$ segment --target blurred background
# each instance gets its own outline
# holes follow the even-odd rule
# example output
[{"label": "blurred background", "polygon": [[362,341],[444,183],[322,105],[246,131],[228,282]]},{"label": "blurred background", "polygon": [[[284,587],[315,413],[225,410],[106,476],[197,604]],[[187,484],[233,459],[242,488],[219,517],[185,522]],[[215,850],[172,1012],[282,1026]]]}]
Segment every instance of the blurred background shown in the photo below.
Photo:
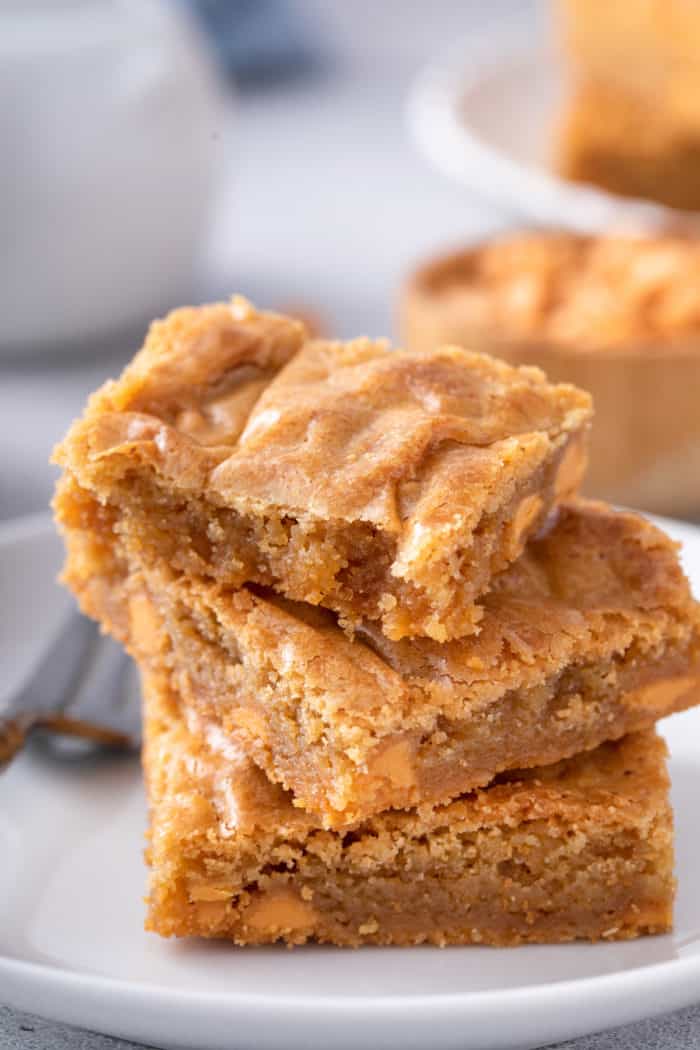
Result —
[{"label": "blurred background", "polygon": [[[94,387],[118,371],[140,345],[148,320],[177,305],[243,294],[262,307],[298,313],[328,336],[387,335],[418,345],[427,338],[452,338],[545,365],[557,378],[586,379],[602,405],[599,495],[690,518],[700,514],[700,311],[687,289],[700,289],[700,251],[695,242],[695,208],[700,208],[699,111],[700,12],[691,25],[678,24],[678,0],[611,1],[598,25],[587,0],[383,0],[73,0],[6,0],[0,7],[0,133],[3,139],[0,183],[0,520],[45,509],[54,483],[49,453]],[[639,312],[666,295],[670,281],[687,306],[668,340],[661,320],[646,332],[588,338],[586,324],[561,344],[550,328],[514,329],[502,310],[480,310],[482,332],[474,319],[472,247],[520,229],[567,230],[573,235],[669,237],[665,263],[644,262],[644,297],[628,299]],[[464,254],[449,271],[449,296],[424,271],[455,248]],[[633,62],[624,62],[625,8],[639,15]],[[533,274],[531,255],[519,253],[512,302]],[[661,84],[657,114],[640,148],[639,126],[652,123],[643,92]],[[588,253],[569,252],[567,287],[576,287],[576,266],[589,267]],[[618,83],[609,70],[638,69],[638,79]],[[631,264],[624,262],[616,302],[629,286]],[[613,130],[602,142],[600,115]]]}]

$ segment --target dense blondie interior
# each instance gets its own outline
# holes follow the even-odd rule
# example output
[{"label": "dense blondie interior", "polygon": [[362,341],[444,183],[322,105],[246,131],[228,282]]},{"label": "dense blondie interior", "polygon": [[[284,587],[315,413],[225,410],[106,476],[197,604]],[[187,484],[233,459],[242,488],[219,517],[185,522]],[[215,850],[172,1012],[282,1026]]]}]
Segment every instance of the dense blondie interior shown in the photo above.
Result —
[{"label": "dense blondie interior", "polygon": [[342,945],[377,944],[512,944],[590,939],[622,939],[670,928],[674,892],[671,813],[663,742],[651,731],[634,735],[557,765],[505,777],[492,786],[445,805],[381,814],[343,832],[323,830],[311,816],[293,807],[288,796],[203,719],[193,718],[186,725],[169,676],[152,668],[144,675],[146,699],[144,760],[151,808],[150,877],[148,928],[166,936],[194,935],[229,939],[240,944],[318,941]]},{"label": "dense blondie interior", "polygon": [[[388,807],[403,807],[453,797],[488,782],[503,769],[547,764],[644,726],[700,700],[700,618],[672,544],[660,531],[635,515],[614,512],[603,505],[581,502],[562,507],[559,519],[542,538],[532,541],[518,562],[498,577],[485,599],[480,634],[441,645],[428,638],[391,642],[373,625],[360,626],[351,642],[328,612],[249,589],[231,593],[214,583],[180,576],[166,569],[128,573],[126,562],[114,561],[111,547],[95,548],[96,521],[86,529],[86,504],[72,516],[82,526],[67,530],[69,556],[64,577],[84,608],[144,660],[144,647],[163,651],[184,704],[246,748],[269,776],[294,792],[296,803],[314,812],[329,826],[343,826]],[[64,507],[72,496],[64,490]]]},{"label": "dense blondie interior", "polygon": [[[350,631],[366,620],[376,621],[388,637],[425,636],[441,641],[474,632],[482,612],[477,600],[488,588],[493,575],[515,560],[554,505],[576,492],[586,465],[586,438],[591,412],[590,398],[569,385],[552,386],[537,368],[516,369],[488,357],[453,347],[408,353],[362,339],[349,343],[307,342],[300,324],[257,311],[237,299],[231,304],[177,312],[151,328],[145,347],[120,378],[99,390],[56,454],[63,469],[103,506],[112,530],[130,559],[146,566],[167,564],[172,570],[238,588],[247,582],[273,588],[289,598],[332,608]],[[67,515],[60,492],[56,502],[59,519]]]}]

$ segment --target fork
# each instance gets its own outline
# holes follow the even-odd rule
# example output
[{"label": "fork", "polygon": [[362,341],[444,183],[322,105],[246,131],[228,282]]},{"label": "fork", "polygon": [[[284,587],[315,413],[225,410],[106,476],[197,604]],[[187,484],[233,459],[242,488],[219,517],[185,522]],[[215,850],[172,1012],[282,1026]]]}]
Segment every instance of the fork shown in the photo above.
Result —
[{"label": "fork", "polygon": [[91,741],[96,745],[130,749],[138,747],[140,742],[140,713],[137,690],[130,673],[131,661],[117,643],[100,634],[96,624],[74,611],[64,621],[26,680],[7,698],[0,697],[0,772],[21,749],[32,730],[39,728]]}]

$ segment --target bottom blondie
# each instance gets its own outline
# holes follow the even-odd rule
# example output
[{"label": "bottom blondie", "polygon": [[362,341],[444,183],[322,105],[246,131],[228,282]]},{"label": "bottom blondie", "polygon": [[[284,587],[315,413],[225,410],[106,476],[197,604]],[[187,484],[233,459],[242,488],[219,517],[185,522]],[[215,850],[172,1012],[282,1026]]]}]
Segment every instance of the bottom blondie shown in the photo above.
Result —
[{"label": "bottom blondie", "polygon": [[143,672],[146,705],[144,758],[151,808],[149,929],[161,934],[226,938],[241,944],[319,941],[340,945],[425,943],[513,945],[521,943],[629,938],[670,928],[674,893],[672,833],[664,743],[651,731],[636,733],[559,764],[500,777],[492,786],[443,805],[425,805],[409,811],[387,811],[343,831],[324,830],[315,818],[293,806],[289,797],[207,721],[184,723],[169,674],[153,665]]}]

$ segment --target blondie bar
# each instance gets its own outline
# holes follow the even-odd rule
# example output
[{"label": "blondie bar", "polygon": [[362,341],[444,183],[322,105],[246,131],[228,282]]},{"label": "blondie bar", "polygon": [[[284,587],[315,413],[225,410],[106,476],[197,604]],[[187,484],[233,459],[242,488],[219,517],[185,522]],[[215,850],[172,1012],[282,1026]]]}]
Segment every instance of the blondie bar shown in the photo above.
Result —
[{"label": "blondie bar", "polygon": [[556,0],[556,9],[565,56],[577,80],[606,85],[663,111],[669,124],[700,132],[700,10],[695,0],[609,0],[592,4],[589,0]]},{"label": "blondie bar", "polygon": [[676,208],[697,210],[700,206],[700,7],[686,0],[607,0],[603,3],[586,0],[557,0],[556,9],[561,19],[564,49],[571,72],[572,86],[557,136],[558,167],[567,178],[595,184],[617,194],[651,199]]},{"label": "blondie bar", "polygon": [[378,815],[342,833],[323,829],[235,747],[204,721],[192,717],[186,725],[168,676],[151,669],[145,673],[146,712],[144,760],[151,812],[150,877],[147,928],[165,936],[194,935],[228,939],[240,944],[326,942],[340,945],[381,944],[493,944],[629,938],[670,929],[674,894],[672,828],[664,745],[652,730],[636,734],[556,765],[504,777],[494,785],[448,804]]},{"label": "blondie bar", "polygon": [[178,312],[152,327],[145,346],[119,380],[103,386],[57,451],[57,461],[110,512],[110,525],[132,560],[237,587],[249,582],[273,588],[287,597],[333,608],[347,629],[374,620],[390,638],[425,635],[440,641],[474,632],[482,611],[476,599],[489,588],[492,576],[517,558],[525,543],[559,501],[575,493],[586,465],[585,441],[591,413],[590,397],[568,385],[552,386],[538,369],[517,369],[486,356],[452,347],[416,352],[392,351],[388,344],[359,340],[349,343],[305,342],[300,325],[257,312],[239,299],[231,304]]},{"label": "blondie bar", "polygon": [[[567,102],[559,125],[556,142],[555,165],[560,174],[571,181],[594,185],[621,196],[653,200],[673,208],[694,211],[700,209],[700,127],[689,128],[673,121],[667,111],[644,98],[623,92],[608,84],[584,83],[575,88]],[[696,78],[700,87],[700,73],[696,71]]]},{"label": "blondie bar", "polygon": [[65,579],[84,607],[144,661],[152,649],[163,653],[185,705],[243,746],[271,778],[293,791],[296,803],[317,814],[328,827],[344,826],[384,809],[444,800],[488,783],[501,770],[546,764],[652,724],[657,718],[700,701],[700,619],[670,540],[643,519],[596,504],[566,504],[547,535],[530,543],[518,562],[498,577],[485,599],[480,634],[443,644],[425,638],[390,642],[375,625],[359,626],[351,642],[329,612],[247,588],[233,593],[214,583],[175,574],[166,568],[131,572],[109,546],[95,548],[86,505],[74,513],[81,527],[68,530]]}]

